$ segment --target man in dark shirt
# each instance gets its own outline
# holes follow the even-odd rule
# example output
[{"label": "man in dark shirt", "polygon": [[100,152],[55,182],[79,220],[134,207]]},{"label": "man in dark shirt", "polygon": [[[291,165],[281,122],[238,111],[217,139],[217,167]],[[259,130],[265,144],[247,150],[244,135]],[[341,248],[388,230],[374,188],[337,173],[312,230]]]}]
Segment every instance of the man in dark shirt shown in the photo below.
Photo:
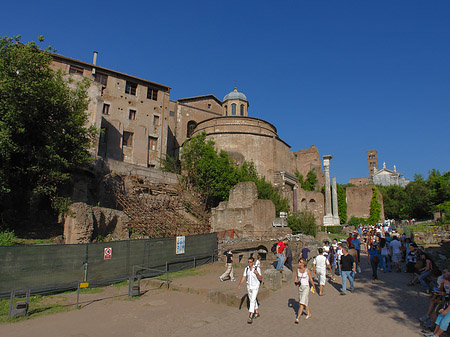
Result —
[{"label": "man in dark shirt", "polygon": [[308,245],[306,244],[305,243],[304,247],[301,252],[302,256],[302,258],[304,258],[307,262],[308,260],[308,255],[310,251],[308,248]]},{"label": "man in dark shirt", "polygon": [[356,263],[354,258],[348,253],[348,249],[344,247],[342,249],[343,256],[342,254],[341,258],[341,262],[340,260],[341,266],[342,284],[342,288],[340,294],[341,295],[346,295],[346,286],[347,278],[349,279],[350,283],[350,292],[354,292],[354,281],[353,277],[354,273],[356,270]]},{"label": "man in dark shirt", "polygon": [[290,248],[288,243],[286,243],[285,246],[285,253],[286,257],[284,265],[290,270],[292,271],[292,261],[293,257],[292,250]]}]

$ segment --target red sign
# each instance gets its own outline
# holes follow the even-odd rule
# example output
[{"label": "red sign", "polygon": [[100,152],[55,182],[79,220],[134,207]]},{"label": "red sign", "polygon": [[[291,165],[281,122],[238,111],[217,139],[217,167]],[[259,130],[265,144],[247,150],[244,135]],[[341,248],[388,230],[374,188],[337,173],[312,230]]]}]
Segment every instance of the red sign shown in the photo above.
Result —
[{"label": "red sign", "polygon": [[112,248],[104,248],[104,257],[105,261],[107,259],[111,259],[112,255]]}]

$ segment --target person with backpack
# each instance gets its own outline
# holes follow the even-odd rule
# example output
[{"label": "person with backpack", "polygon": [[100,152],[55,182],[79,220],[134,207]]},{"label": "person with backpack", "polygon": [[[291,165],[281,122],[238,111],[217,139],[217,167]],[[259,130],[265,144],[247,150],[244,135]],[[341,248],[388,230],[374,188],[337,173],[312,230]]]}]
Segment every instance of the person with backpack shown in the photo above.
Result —
[{"label": "person with backpack", "polygon": [[271,250],[273,253],[274,251],[275,256],[277,259],[276,271],[277,270],[281,272],[282,272],[285,260],[284,257],[283,253],[285,249],[285,245],[288,241],[286,237],[285,239],[280,241],[275,245],[275,243]]},{"label": "person with backpack", "polygon": [[254,266],[254,259],[251,255],[248,260],[248,265],[245,269],[242,277],[240,282],[238,286],[239,291],[241,286],[246,279],[247,285],[248,296],[250,304],[249,309],[249,317],[247,321],[248,324],[252,324],[254,319],[260,317],[258,309],[257,296],[262,278],[261,269]]},{"label": "person with backpack", "polygon": [[314,275],[317,275],[317,277],[319,285],[319,296],[323,296],[323,289],[326,282],[326,268],[328,268],[331,274],[331,271],[332,273],[331,266],[328,260],[323,254],[323,248],[318,248],[318,252],[319,254],[314,258],[313,263],[313,271]]}]

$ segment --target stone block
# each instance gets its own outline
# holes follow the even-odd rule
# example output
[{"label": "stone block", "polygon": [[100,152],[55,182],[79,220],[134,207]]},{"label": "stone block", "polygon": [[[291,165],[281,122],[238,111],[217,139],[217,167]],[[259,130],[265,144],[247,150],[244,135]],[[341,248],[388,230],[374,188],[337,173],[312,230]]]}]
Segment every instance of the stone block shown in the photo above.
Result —
[{"label": "stone block", "polygon": [[281,274],[281,278],[283,283],[290,283],[293,279],[293,272],[286,267],[284,266]]},{"label": "stone block", "polygon": [[275,269],[268,269],[264,271],[264,272],[263,278],[264,286],[269,289],[274,290],[280,289],[282,285],[282,273],[279,271]]}]

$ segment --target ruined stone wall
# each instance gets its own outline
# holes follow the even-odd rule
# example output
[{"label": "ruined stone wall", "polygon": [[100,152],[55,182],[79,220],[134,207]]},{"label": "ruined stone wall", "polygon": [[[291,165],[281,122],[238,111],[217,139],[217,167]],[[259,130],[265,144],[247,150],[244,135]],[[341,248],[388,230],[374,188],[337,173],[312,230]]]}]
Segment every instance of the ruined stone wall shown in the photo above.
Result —
[{"label": "ruined stone wall", "polygon": [[370,178],[366,177],[362,177],[364,178],[353,178],[349,179],[349,183],[354,185],[357,186],[361,186],[368,185],[370,182]]},{"label": "ruined stone wall", "polygon": [[315,169],[317,177],[318,184],[317,189],[320,190],[325,183],[325,179],[321,164],[321,158],[318,149],[314,144],[309,148],[303,149],[293,152],[295,156],[295,164],[294,173],[296,169],[302,174],[305,179],[308,173],[311,169]]},{"label": "ruined stone wall", "polygon": [[[346,189],[347,209],[347,218],[349,219],[353,216],[367,219],[370,215],[370,204],[372,197],[372,185],[368,185],[366,186],[359,186],[349,187]],[[378,189],[378,200],[381,206],[381,220],[384,220],[384,208],[382,194]]]},{"label": "ruined stone wall", "polygon": [[260,237],[272,233],[274,235],[281,233],[285,233],[287,229],[285,228],[279,230],[273,227],[272,223],[275,216],[275,207],[271,200],[257,200],[257,190],[256,185],[252,182],[240,182],[230,192],[230,196],[229,201],[221,202],[218,207],[212,209],[211,224],[212,230],[216,232],[227,230],[234,230],[240,238],[249,237]]},{"label": "ruined stone wall", "polygon": [[308,211],[313,213],[316,221],[316,225],[323,225],[324,207],[324,195],[320,192],[306,191],[300,188],[297,190],[298,196],[298,209],[301,211]]}]

